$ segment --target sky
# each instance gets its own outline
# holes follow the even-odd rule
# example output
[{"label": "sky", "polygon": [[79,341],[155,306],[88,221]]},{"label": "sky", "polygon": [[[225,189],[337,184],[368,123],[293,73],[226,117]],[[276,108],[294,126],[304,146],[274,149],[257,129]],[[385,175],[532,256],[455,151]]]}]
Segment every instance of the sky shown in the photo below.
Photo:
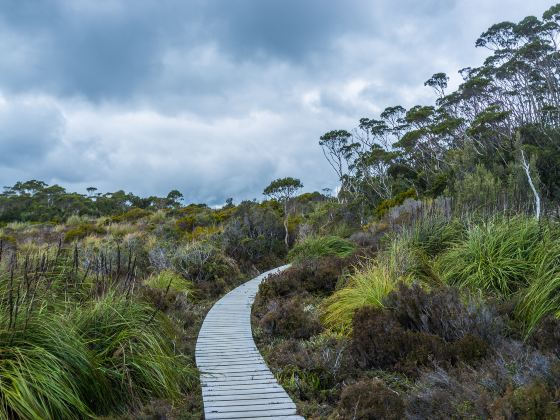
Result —
[{"label": "sky", "polygon": [[444,71],[451,77],[451,87],[459,83],[458,69],[479,65],[488,52],[473,47],[477,37],[492,24],[506,20],[517,21],[528,15],[541,16],[554,2],[538,0],[83,0],[0,0],[0,185],[12,185],[17,181],[38,179],[80,192],[93,185],[103,192],[121,190],[141,195],[165,195],[174,188],[182,192],[187,202],[223,203],[228,196],[236,200],[262,198],[262,191],[273,179],[288,176],[300,178],[307,191],[336,188],[336,179],[322,155],[318,142],[320,135],[334,129],[353,129],[361,117],[374,117],[386,107],[399,104],[406,107],[434,101],[434,93],[422,84],[434,73]]}]

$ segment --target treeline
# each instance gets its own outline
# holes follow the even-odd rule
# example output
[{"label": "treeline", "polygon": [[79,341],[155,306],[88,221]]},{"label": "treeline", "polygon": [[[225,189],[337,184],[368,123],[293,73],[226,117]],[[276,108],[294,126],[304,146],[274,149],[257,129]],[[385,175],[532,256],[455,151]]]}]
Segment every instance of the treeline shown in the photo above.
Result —
[{"label": "treeline", "polygon": [[455,91],[447,92],[448,75],[441,73],[434,74],[425,84],[436,92],[437,98],[432,105],[418,105],[408,109],[401,106],[388,107],[376,118],[361,118],[358,125],[353,131],[333,130],[321,136],[320,144],[327,159],[338,176],[342,186],[340,197],[345,203],[352,204],[362,216],[370,214],[372,207],[379,216],[393,205],[401,203],[407,197],[429,198],[443,195],[454,198],[456,203],[473,208],[490,205],[534,212],[540,203],[546,209],[555,208],[560,196],[560,59],[558,44],[560,29],[560,3],[545,12],[541,19],[529,15],[518,23],[504,22],[491,26],[476,42],[476,46],[491,51],[483,66],[459,70],[464,82]]},{"label": "treeline", "polygon": [[87,189],[87,195],[70,192],[58,185],[49,185],[42,181],[36,180],[30,180],[25,182],[18,182],[10,187],[4,187],[4,191],[0,195],[0,223],[4,223],[16,221],[51,222],[62,222],[72,215],[82,215],[95,217],[119,214],[134,208],[149,210],[170,209],[179,207],[183,198],[182,194],[177,190],[170,191],[166,197],[149,196],[144,198],[121,190],[111,193],[99,193],[93,186]]}]

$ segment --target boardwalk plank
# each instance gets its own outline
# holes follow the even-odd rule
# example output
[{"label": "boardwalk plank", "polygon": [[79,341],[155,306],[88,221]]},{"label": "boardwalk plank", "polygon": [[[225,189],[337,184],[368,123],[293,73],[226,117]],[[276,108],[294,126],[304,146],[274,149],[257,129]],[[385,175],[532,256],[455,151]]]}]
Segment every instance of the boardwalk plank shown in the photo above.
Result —
[{"label": "boardwalk plank", "polygon": [[296,414],[296,406],[286,392],[278,383],[266,365],[253,340],[251,328],[251,307],[261,282],[269,275],[288,267],[284,266],[266,273],[251,280],[228,293],[214,305],[207,315],[200,330],[195,353],[196,361],[200,371],[205,415],[206,420],[223,419],[270,419],[295,420],[304,418]]}]

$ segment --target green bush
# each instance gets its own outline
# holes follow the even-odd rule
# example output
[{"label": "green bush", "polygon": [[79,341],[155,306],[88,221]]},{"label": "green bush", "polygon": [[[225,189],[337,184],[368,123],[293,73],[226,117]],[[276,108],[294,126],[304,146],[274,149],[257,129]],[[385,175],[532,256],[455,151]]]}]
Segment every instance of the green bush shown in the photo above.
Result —
[{"label": "green bush", "polygon": [[112,222],[131,222],[136,221],[142,218],[152,215],[151,211],[139,208],[133,208],[122,214],[111,217]]},{"label": "green bush", "polygon": [[375,217],[381,218],[387,214],[391,208],[398,206],[404,203],[405,199],[417,199],[417,194],[414,189],[410,189],[403,192],[399,193],[392,198],[381,201],[377,206],[374,211]]},{"label": "green bush", "polygon": [[67,244],[84,238],[89,235],[96,234],[101,235],[106,233],[105,229],[101,227],[91,223],[86,223],[78,226],[67,231],[64,236],[64,240]]},{"label": "green bush", "polygon": [[350,256],[355,251],[355,246],[350,242],[337,236],[326,236],[324,237],[311,237],[307,238],[302,242],[296,245],[289,253],[289,258],[293,261],[301,261],[329,256],[336,256],[342,258]]}]

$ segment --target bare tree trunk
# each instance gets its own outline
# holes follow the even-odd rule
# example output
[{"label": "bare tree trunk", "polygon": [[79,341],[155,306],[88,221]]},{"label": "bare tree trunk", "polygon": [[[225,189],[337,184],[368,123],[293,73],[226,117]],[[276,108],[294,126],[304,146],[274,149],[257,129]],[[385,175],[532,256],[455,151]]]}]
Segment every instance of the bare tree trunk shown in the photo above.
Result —
[{"label": "bare tree trunk", "polygon": [[524,169],[531,189],[534,195],[535,199],[535,216],[538,221],[540,219],[541,207],[541,202],[540,197],[536,189],[530,174],[530,167],[525,157],[523,150],[521,150],[522,163],[523,169]]},{"label": "bare tree trunk", "polygon": [[289,249],[289,238],[288,219],[289,216],[288,211],[288,200],[285,201],[285,206],[284,210],[285,210],[284,218],[285,238],[285,244],[287,249]]}]

